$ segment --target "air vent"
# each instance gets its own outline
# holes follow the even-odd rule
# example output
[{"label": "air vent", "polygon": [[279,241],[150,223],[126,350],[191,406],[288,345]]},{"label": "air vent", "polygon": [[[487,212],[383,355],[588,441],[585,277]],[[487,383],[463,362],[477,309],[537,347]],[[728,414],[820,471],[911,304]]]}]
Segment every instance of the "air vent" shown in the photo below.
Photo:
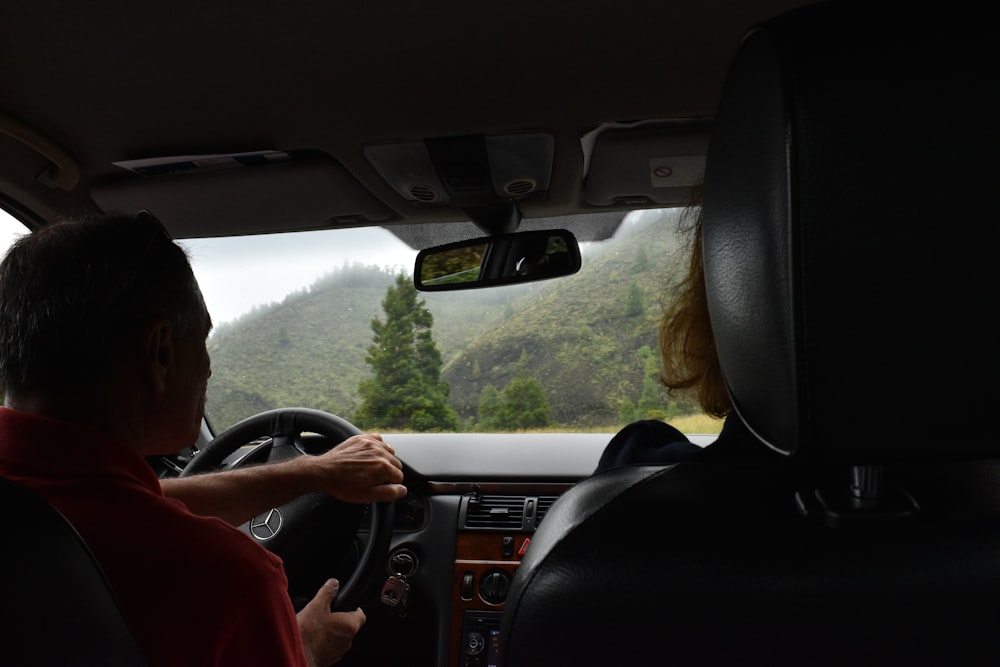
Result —
[{"label": "air vent", "polygon": [[536,189],[537,185],[533,179],[525,178],[521,179],[516,179],[509,182],[504,186],[504,190],[509,194],[513,196],[518,196],[530,193]]},{"label": "air vent", "polygon": [[538,499],[535,523],[535,527],[537,528],[544,516],[557,499],[557,496],[539,496]]},{"label": "air vent", "polygon": [[495,496],[483,495],[478,502],[470,499],[466,511],[465,528],[471,528],[522,529],[526,497],[522,496]]},{"label": "air vent", "polygon": [[464,497],[460,517],[460,525],[469,530],[493,530],[533,532],[549,509],[555,502],[558,496],[523,496],[471,495]]},{"label": "air vent", "polygon": [[431,188],[424,186],[416,185],[411,187],[409,191],[411,196],[418,201],[427,202],[432,202],[438,199],[438,193]]}]

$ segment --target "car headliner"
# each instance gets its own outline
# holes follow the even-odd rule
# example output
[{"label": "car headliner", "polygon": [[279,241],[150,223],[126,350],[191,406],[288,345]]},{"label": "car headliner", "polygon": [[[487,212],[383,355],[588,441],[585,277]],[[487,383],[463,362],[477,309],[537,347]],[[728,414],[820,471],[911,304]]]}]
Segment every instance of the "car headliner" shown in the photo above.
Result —
[{"label": "car headliner", "polygon": [[[587,201],[581,137],[605,123],[671,119],[685,124],[712,119],[728,64],[744,34],[753,24],[804,2],[792,0],[566,3],[440,1],[429,5],[394,1],[355,3],[199,3],[187,6],[119,2],[75,3],[43,1],[6,3],[0,13],[0,61],[6,64],[0,102],[0,195],[31,226],[59,216],[102,208],[128,209],[148,204],[178,237],[207,236],[340,226],[469,220],[468,211],[405,200],[375,169],[364,153],[366,145],[441,137],[544,131],[555,139],[549,190],[517,200],[525,218],[626,209],[655,203],[621,200],[599,207]],[[180,155],[226,154],[260,150],[317,151],[330,160],[302,173],[260,174],[228,186],[193,184],[184,177],[148,182],[113,164],[120,161]],[[375,216],[328,214],[323,207],[372,194]],[[270,205],[281,212],[261,221],[252,218]]]}]

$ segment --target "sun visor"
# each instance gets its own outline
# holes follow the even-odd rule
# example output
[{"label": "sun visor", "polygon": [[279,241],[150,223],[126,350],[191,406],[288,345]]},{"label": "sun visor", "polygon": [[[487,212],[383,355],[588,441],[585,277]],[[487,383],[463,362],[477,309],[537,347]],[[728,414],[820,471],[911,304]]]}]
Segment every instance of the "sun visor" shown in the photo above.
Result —
[{"label": "sun visor", "polygon": [[702,184],[708,143],[708,124],[704,122],[687,123],[647,121],[633,124],[605,124],[583,137],[581,142],[585,157],[585,173],[584,194],[588,203],[597,206],[687,205],[693,201],[694,187]]},{"label": "sun visor", "polygon": [[359,225],[387,220],[393,214],[335,160],[322,153],[292,153],[281,151],[261,151],[250,153],[178,156],[114,163],[132,175],[95,187],[91,193],[95,201],[104,211],[136,212],[145,209],[152,212],[175,238],[207,237],[316,229]]}]

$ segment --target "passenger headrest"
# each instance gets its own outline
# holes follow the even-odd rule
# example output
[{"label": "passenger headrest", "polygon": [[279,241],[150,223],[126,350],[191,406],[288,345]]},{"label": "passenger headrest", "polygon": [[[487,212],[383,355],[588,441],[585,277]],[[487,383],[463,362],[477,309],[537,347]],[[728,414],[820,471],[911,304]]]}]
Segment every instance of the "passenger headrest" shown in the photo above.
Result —
[{"label": "passenger headrest", "polygon": [[812,458],[864,462],[917,458],[1000,456],[994,416],[1000,408],[1000,338],[996,334],[1000,256],[1000,93],[996,47],[982,19],[954,7],[868,3],[832,2],[795,10],[750,32],[735,57],[713,127],[706,168],[703,211],[703,248],[711,319],[722,367],[737,414],[760,439],[778,451]]}]

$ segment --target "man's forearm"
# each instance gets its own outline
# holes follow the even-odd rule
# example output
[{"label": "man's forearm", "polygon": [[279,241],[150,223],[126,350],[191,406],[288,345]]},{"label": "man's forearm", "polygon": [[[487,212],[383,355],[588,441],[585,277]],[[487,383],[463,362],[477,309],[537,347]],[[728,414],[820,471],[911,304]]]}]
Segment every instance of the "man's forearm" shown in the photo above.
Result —
[{"label": "man's forearm", "polygon": [[240,525],[260,513],[288,502],[303,494],[320,488],[312,463],[307,456],[291,461],[213,473],[160,480],[164,495],[183,501],[194,514],[218,517],[235,526]]},{"label": "man's forearm", "polygon": [[392,502],[406,495],[402,465],[395,456],[393,448],[375,434],[354,435],[322,455],[301,457],[286,461],[216,473],[162,480],[161,485],[165,495],[182,501],[196,514],[218,517],[236,526],[269,509],[282,505],[306,493],[321,490],[349,503]]}]

